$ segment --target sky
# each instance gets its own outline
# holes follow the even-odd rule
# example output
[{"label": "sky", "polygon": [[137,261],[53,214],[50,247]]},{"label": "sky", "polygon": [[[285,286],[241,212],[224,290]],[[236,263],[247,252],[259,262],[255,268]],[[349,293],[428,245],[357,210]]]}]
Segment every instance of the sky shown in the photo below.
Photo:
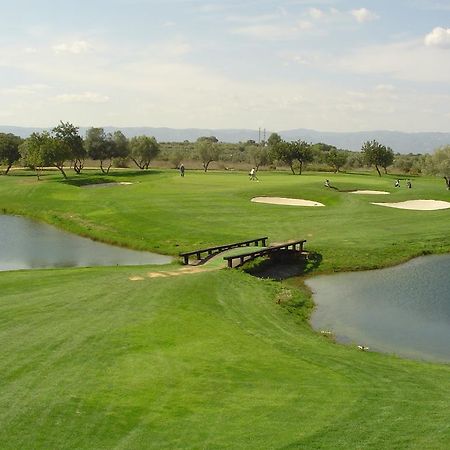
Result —
[{"label": "sky", "polygon": [[79,126],[138,126],[184,128],[266,128],[273,131],[301,128],[329,131],[395,130],[402,131],[450,131],[450,0],[277,0],[77,0],[0,0],[0,125],[48,127],[57,125],[61,119]]}]

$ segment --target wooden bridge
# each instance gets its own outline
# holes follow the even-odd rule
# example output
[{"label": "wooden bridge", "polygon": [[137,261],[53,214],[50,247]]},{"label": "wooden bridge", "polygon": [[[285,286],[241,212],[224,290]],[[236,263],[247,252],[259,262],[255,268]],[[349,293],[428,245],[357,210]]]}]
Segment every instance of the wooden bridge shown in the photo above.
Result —
[{"label": "wooden bridge", "polygon": [[273,254],[279,252],[286,251],[295,252],[301,254],[308,254],[304,250],[304,244],[306,240],[291,241],[286,243],[267,247],[266,244],[268,237],[261,237],[257,238],[218,246],[205,248],[187,252],[180,253],[184,264],[189,264],[189,257],[196,256],[196,264],[201,264],[212,257],[222,252],[241,247],[253,247],[251,250],[222,258],[227,262],[227,266],[231,268],[240,266],[245,263],[258,257]]},{"label": "wooden bridge", "polygon": [[[282,251],[287,251],[296,252],[300,254],[308,254],[304,250],[304,244],[307,240],[298,240],[261,249],[258,249],[244,253],[238,254],[239,255],[225,256],[223,259],[227,261],[228,268],[231,268],[240,266],[245,263],[258,257],[273,254]],[[238,261],[238,264],[233,265],[233,261]]]},{"label": "wooden bridge", "polygon": [[[209,257],[220,253],[228,250],[240,247],[248,247],[251,245],[258,246],[260,242],[264,248],[269,237],[260,237],[253,239],[239,242],[201,249],[189,252],[180,253],[180,255],[183,259],[183,264],[189,264],[189,257],[196,255],[197,263]],[[202,258],[202,254],[206,254],[207,255]]]}]

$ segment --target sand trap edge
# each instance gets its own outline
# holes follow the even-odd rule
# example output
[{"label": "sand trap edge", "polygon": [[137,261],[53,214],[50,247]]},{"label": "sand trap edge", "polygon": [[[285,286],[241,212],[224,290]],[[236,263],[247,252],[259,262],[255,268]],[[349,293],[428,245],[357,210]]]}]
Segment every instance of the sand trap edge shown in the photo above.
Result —
[{"label": "sand trap edge", "polygon": [[392,193],[385,191],[366,190],[357,190],[355,191],[350,191],[349,193],[353,194],[370,195],[388,195]]},{"label": "sand trap edge", "polygon": [[421,211],[432,211],[448,209],[450,208],[450,202],[433,200],[408,200],[406,201],[393,203],[389,203],[371,202],[375,205],[393,208],[400,209],[412,210]]},{"label": "sand trap edge", "polygon": [[251,202],[278,205],[296,206],[319,207],[324,207],[325,205],[319,202],[312,201],[308,200],[288,198],[278,197],[255,197],[251,199]]}]

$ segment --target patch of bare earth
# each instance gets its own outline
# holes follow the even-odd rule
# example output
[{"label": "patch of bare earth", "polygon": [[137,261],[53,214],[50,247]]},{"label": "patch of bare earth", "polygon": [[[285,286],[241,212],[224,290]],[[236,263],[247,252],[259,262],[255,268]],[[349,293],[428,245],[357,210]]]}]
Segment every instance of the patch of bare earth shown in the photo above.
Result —
[{"label": "patch of bare earth", "polygon": [[[190,267],[184,267],[177,270],[169,271],[162,271],[148,272],[146,275],[147,278],[158,278],[173,277],[183,275],[193,274],[197,273],[210,271],[218,269],[216,268],[212,268],[194,267],[188,266]],[[145,279],[144,277],[140,276],[132,276],[128,278],[131,281],[141,281]]]}]

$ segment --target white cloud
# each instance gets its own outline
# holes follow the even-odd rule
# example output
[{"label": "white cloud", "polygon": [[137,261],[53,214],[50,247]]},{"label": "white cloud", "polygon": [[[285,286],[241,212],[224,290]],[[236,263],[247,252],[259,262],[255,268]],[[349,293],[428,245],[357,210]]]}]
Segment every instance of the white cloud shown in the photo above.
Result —
[{"label": "white cloud", "polygon": [[229,15],[224,19],[230,22],[243,23],[244,23],[248,24],[266,22],[271,21],[278,19],[279,19],[282,14],[260,14],[262,15],[247,16],[241,15],[243,16],[235,15]]},{"label": "white cloud", "polygon": [[430,33],[426,35],[424,41],[427,46],[433,46],[445,48],[450,48],[450,28],[445,29],[441,27],[436,27]]},{"label": "white cloud", "polygon": [[55,97],[56,100],[63,103],[105,103],[109,101],[109,97],[107,96],[92,92],[86,92],[79,94],[62,94]]},{"label": "white cloud", "polygon": [[161,58],[159,59],[175,58],[189,54],[192,50],[192,45],[180,38],[176,38],[170,41],[157,42],[149,46],[148,50],[150,54],[154,59]]},{"label": "white cloud", "polygon": [[254,38],[269,40],[277,40],[292,39],[296,38],[301,30],[301,25],[297,26],[269,25],[271,24],[265,25],[259,24],[261,25],[252,25],[240,27],[235,28],[230,31],[234,34],[238,34]]},{"label": "white cloud", "polygon": [[379,16],[373,12],[365,8],[361,8],[359,9],[355,9],[350,11],[350,14],[355,18],[357,22],[362,23],[375,20],[379,18]]},{"label": "white cloud", "polygon": [[65,53],[74,54],[78,54],[85,53],[93,49],[92,45],[86,41],[82,40],[77,40],[79,41],[75,41],[68,43],[62,43],[52,46],[53,51],[57,54]]},{"label": "white cloud", "polygon": [[394,92],[396,90],[394,86],[391,84],[379,84],[375,86],[375,90],[379,92],[383,92],[388,93]]},{"label": "white cloud", "polygon": [[315,8],[311,8],[310,7],[309,12],[310,17],[317,20],[322,18],[324,17],[324,13],[321,9]]},{"label": "white cloud", "polygon": [[441,52],[439,48],[428,47],[424,45],[418,40],[391,44],[363,47],[353,52],[342,58],[329,61],[330,68],[339,68],[354,74],[362,74],[370,76],[382,75],[393,79],[404,80],[413,82],[442,83],[450,83],[450,58],[442,58]]},{"label": "white cloud", "polygon": [[6,95],[25,96],[36,95],[41,94],[49,89],[48,85],[36,83],[31,84],[17,85],[13,87],[0,89],[0,93]]}]

